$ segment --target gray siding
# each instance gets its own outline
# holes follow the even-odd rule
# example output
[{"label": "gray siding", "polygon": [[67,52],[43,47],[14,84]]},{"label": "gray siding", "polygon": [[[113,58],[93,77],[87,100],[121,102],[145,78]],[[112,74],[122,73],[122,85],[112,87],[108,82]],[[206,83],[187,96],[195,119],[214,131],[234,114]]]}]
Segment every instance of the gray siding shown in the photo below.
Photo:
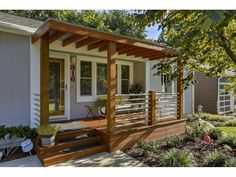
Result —
[{"label": "gray siding", "polygon": [[134,84],[138,83],[142,85],[145,90],[145,84],[146,84],[145,80],[146,76],[146,67],[145,62],[134,62],[133,70],[134,70],[133,74],[134,74],[133,78],[133,82]]},{"label": "gray siding", "polygon": [[217,113],[217,89],[218,91],[217,82],[217,77],[213,78],[207,78],[205,74],[203,73],[195,73],[195,79],[199,82],[195,84],[195,111],[197,111],[197,108],[199,104],[203,106],[203,111],[209,113]]},{"label": "gray siding", "polygon": [[9,33],[0,32],[0,93],[0,124],[8,126],[13,126],[22,124],[26,125],[30,125],[30,38],[25,36],[18,35]]}]

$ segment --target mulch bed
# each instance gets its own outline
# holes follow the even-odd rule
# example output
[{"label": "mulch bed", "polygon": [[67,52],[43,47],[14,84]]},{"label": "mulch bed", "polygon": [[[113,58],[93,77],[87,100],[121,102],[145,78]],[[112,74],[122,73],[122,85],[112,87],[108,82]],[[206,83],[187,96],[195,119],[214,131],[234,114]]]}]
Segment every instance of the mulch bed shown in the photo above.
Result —
[{"label": "mulch bed", "polygon": [[[203,141],[204,140],[197,139],[194,141],[186,140],[185,135],[181,135],[182,141],[179,146],[175,147],[178,149],[182,149],[180,150],[186,149],[193,153],[197,166],[201,167],[204,166],[204,163],[207,156],[211,153],[217,151],[224,155],[232,158],[232,157],[236,158],[236,149],[229,150],[222,145],[219,145],[216,140],[213,144],[209,144]],[[156,167],[160,166],[159,163],[160,156],[164,153],[168,152],[171,148],[166,147],[164,141],[160,140],[160,143],[154,152],[149,153],[146,156],[136,147],[129,149],[124,150],[124,152],[132,156],[133,157],[149,166]]]},{"label": "mulch bed", "polygon": [[[15,153],[10,156],[6,157],[4,157],[0,160],[0,164],[3,162],[5,162],[18,159],[29,156],[31,154],[22,152],[21,148],[18,148],[18,149]],[[34,154],[33,152],[32,154]]]}]

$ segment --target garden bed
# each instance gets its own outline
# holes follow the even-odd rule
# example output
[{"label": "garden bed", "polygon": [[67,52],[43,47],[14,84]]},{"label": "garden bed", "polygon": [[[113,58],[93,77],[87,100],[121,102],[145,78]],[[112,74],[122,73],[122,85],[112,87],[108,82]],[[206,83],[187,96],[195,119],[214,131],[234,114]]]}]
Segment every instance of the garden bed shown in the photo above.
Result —
[{"label": "garden bed", "polygon": [[[223,167],[232,166],[236,166],[236,135],[227,135],[222,132],[219,128],[215,128],[207,122],[201,121],[199,122],[190,124],[187,130],[187,134],[172,137],[162,140],[149,142],[145,143],[145,142],[138,143],[136,147],[129,149],[123,151],[128,154],[149,166],[156,167],[177,167],[198,166],[196,167],[215,166]],[[209,142],[204,139],[205,135],[210,135],[210,140]]]},{"label": "garden bed", "polygon": [[1,167],[1,163],[4,162],[5,162],[18,159],[26,157],[30,155],[31,154],[27,153],[22,152],[22,151],[20,148],[11,156],[6,157],[1,160],[0,161],[0,165]]}]

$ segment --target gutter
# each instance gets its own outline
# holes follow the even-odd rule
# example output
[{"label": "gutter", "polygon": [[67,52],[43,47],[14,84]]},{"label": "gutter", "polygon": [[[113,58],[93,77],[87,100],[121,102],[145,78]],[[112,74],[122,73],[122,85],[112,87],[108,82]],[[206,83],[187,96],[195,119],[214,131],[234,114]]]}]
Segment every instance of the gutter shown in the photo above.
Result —
[{"label": "gutter", "polygon": [[31,35],[37,30],[36,28],[32,28],[24,26],[11,23],[7,23],[7,22],[0,21],[0,31],[9,32],[18,34],[27,35]]}]

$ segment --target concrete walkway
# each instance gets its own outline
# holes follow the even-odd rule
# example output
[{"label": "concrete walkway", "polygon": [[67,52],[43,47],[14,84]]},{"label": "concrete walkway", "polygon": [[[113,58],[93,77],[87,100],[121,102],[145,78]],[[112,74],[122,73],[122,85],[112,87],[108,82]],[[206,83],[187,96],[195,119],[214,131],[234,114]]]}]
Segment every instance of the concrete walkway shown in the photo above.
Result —
[{"label": "concrete walkway", "polygon": [[[138,161],[132,157],[120,151],[118,151],[111,153],[105,152],[97,154],[82,158],[73,160],[55,165],[52,167],[145,167],[146,165]],[[42,167],[42,165],[37,157],[36,155],[32,156],[7,162],[1,163],[0,162],[0,167]]]}]

